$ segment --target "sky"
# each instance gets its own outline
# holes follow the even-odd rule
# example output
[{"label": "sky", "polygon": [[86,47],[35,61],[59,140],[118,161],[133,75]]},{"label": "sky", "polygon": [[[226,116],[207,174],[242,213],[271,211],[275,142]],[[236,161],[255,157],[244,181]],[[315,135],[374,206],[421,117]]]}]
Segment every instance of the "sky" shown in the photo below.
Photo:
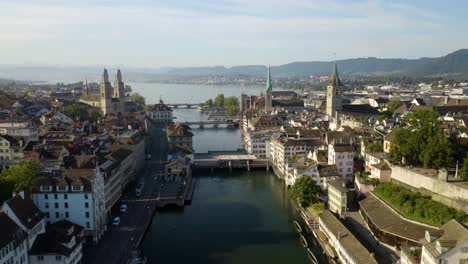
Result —
[{"label": "sky", "polygon": [[462,48],[468,48],[468,15],[468,1],[402,0],[395,1],[379,0],[187,0],[114,0],[110,1],[70,0],[0,0],[0,64],[53,65],[123,65],[127,67],[171,67],[255,65],[277,65],[298,61],[330,60],[339,59],[362,57],[403,58],[438,57]]}]

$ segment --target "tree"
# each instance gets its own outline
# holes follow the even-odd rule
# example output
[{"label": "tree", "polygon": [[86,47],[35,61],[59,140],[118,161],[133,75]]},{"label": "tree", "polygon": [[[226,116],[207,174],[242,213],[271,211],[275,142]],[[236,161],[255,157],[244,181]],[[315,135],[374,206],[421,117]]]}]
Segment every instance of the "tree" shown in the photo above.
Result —
[{"label": "tree", "polygon": [[452,135],[446,135],[438,118],[438,114],[433,111],[424,110],[408,114],[403,120],[408,123],[409,128],[399,128],[395,133],[395,139],[391,146],[390,153],[390,159],[395,163],[403,163],[411,165],[422,165],[428,168],[438,168],[451,165],[454,159],[456,153],[457,139]]},{"label": "tree", "polygon": [[383,145],[379,142],[375,142],[370,144],[366,147],[366,152],[383,152]]},{"label": "tree", "polygon": [[66,107],[64,112],[65,114],[66,115],[73,119],[83,121],[83,120],[87,120],[89,116],[88,112],[83,107],[83,106],[77,103],[73,104],[72,104]]},{"label": "tree", "polygon": [[213,107],[213,99],[209,99],[203,104],[208,107]]},{"label": "tree", "polygon": [[224,103],[224,105],[225,107],[230,106],[238,106],[239,104],[238,98],[234,96],[232,96],[225,98]]},{"label": "tree", "polygon": [[463,159],[463,165],[461,169],[460,170],[460,178],[465,179],[463,180],[468,180],[468,156]]},{"label": "tree", "polygon": [[297,179],[293,186],[291,187],[289,196],[294,200],[298,202],[302,207],[306,207],[311,204],[316,203],[320,201],[318,195],[320,192],[320,187],[316,185],[316,181],[309,177],[305,176]]},{"label": "tree", "polygon": [[226,106],[226,112],[228,116],[233,117],[237,116],[239,112],[239,110],[238,106],[230,105],[228,106]]},{"label": "tree", "polygon": [[11,194],[12,191],[20,191],[22,190],[30,192],[33,186],[33,180],[40,169],[40,164],[38,161],[28,160],[22,160],[16,164],[4,170],[0,174],[0,183],[2,187],[8,188],[8,192]]},{"label": "tree", "polygon": [[394,101],[389,101],[387,104],[387,109],[392,115],[402,104],[402,102],[401,101],[393,100]]},{"label": "tree", "polygon": [[218,94],[214,101],[214,105],[217,107],[223,107],[224,105],[224,94]]},{"label": "tree", "polygon": [[144,108],[145,104],[146,106],[146,101],[144,97],[138,93],[132,93],[130,97],[130,98],[142,107]]}]

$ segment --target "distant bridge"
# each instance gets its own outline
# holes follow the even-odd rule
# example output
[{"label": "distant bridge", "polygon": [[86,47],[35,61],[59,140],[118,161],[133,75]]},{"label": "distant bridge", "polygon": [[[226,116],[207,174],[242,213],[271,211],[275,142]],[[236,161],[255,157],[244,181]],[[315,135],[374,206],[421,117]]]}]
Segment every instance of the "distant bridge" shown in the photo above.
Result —
[{"label": "distant bridge", "polygon": [[225,121],[217,120],[207,120],[205,121],[189,121],[185,122],[186,125],[193,126],[198,126],[199,128],[203,128],[207,126],[210,126],[214,128],[218,128],[221,125],[223,125],[227,127],[228,128],[238,128],[240,123],[240,121],[238,120],[223,120]]},{"label": "distant bridge", "polygon": [[168,103],[166,104],[168,107],[175,108],[191,108],[196,107],[200,104],[194,103]]}]

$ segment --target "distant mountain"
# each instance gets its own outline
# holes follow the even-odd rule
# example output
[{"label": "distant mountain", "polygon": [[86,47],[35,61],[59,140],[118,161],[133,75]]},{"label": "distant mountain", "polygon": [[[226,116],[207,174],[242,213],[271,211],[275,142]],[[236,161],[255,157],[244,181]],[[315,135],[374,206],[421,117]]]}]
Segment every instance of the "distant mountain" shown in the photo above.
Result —
[{"label": "distant mountain", "polygon": [[[462,49],[442,57],[436,58],[404,59],[381,59],[372,57],[341,60],[337,61],[338,67],[341,74],[346,75],[386,76],[391,75],[429,77],[434,77],[438,76],[452,78],[468,78],[468,49]],[[164,73],[167,75],[192,76],[229,76],[240,75],[264,77],[266,73],[266,67],[262,65],[255,65],[253,66],[239,66],[228,68],[220,66],[210,67],[176,68]],[[272,76],[280,77],[292,77],[314,75],[329,75],[332,68],[333,62],[314,61],[310,62],[295,62],[271,67]]]},{"label": "distant mountain", "polygon": [[[341,75],[388,76],[442,77],[460,79],[468,79],[468,49],[462,49],[442,57],[436,58],[404,59],[382,59],[373,57],[342,60],[337,61],[339,71]],[[248,65],[244,66],[225,67],[221,66],[209,67],[165,68],[131,68],[121,67],[125,82],[157,82],[162,80],[187,78],[197,76],[247,76],[264,78],[266,74],[266,65]],[[40,80],[50,82],[65,82],[84,81],[86,75],[92,81],[99,81],[102,71],[102,67],[96,66],[52,66],[0,65],[0,78],[23,80]],[[330,75],[333,62],[312,61],[310,62],[295,62],[271,67],[272,76],[277,78],[307,76],[312,75],[319,76]],[[110,67],[109,72],[112,78],[115,73],[116,67]]]}]

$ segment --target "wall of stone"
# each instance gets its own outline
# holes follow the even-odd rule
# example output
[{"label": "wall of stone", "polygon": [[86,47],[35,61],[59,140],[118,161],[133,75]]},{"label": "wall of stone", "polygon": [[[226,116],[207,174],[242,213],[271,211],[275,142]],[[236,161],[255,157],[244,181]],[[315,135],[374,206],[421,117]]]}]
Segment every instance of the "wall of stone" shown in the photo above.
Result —
[{"label": "wall of stone", "polygon": [[464,183],[456,182],[448,182],[442,181],[435,177],[427,176],[411,170],[407,168],[394,165],[393,164],[392,169],[391,181],[393,182],[420,192],[426,195],[430,195],[432,199],[440,202],[448,206],[462,210],[468,213],[468,185],[464,185]]}]

